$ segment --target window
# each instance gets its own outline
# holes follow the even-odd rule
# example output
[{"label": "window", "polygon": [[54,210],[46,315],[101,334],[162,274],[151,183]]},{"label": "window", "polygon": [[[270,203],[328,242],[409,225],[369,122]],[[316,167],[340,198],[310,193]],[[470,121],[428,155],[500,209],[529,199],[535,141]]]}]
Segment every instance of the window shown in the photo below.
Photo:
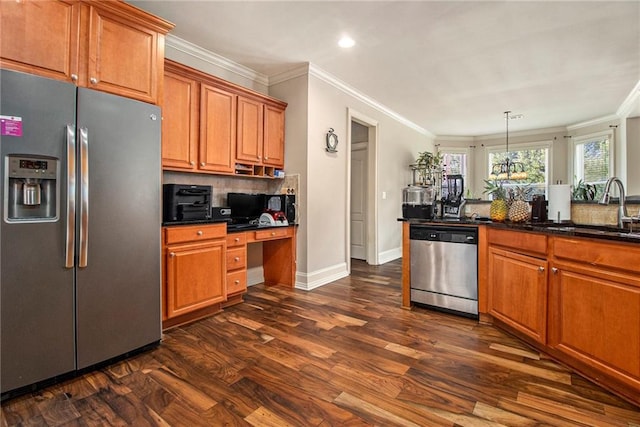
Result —
[{"label": "window", "polygon": [[574,185],[581,180],[586,184],[592,184],[596,186],[597,193],[602,194],[606,182],[613,172],[613,132],[602,132],[604,133],[594,134],[576,138],[573,142],[573,163]]},{"label": "window", "polygon": [[[519,186],[526,186],[531,189],[528,195],[529,200],[535,194],[546,195],[549,182],[549,176],[550,152],[551,142],[541,142],[532,144],[519,144],[511,146],[508,154],[510,160],[522,163],[527,173],[527,178],[523,180],[506,181],[502,184],[507,190]],[[503,161],[507,155],[504,148],[496,148],[487,148],[487,158],[488,162],[487,177],[491,172],[493,165]]]},{"label": "window", "polygon": [[462,175],[463,179],[463,184],[465,192],[472,187],[467,179],[470,175],[468,168],[469,149],[465,148],[440,148],[439,152],[442,156],[443,173],[442,192],[442,197],[447,197],[448,193],[447,183],[445,180],[447,175]]}]

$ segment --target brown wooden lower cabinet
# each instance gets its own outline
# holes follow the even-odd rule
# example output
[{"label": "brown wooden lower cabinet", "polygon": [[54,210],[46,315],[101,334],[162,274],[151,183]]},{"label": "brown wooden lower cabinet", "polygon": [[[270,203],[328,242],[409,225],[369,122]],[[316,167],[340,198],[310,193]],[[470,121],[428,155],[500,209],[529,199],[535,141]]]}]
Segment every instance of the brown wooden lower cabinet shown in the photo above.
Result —
[{"label": "brown wooden lower cabinet", "polygon": [[[500,230],[492,235],[493,229],[489,228],[487,232],[486,250],[487,276],[480,284],[480,291],[487,294],[487,314],[499,325],[593,380],[635,403],[640,405],[640,262],[640,245],[628,243],[582,238],[571,238],[525,232]],[[548,244],[546,253],[540,252],[543,237]]]},{"label": "brown wooden lower cabinet", "polygon": [[261,242],[263,247],[263,266],[264,284],[269,285],[283,285],[293,288],[295,284],[296,264],[296,226],[263,229],[254,231],[234,232],[227,234],[226,224],[213,224],[168,226],[163,228],[163,288],[162,292],[163,316],[162,327],[166,329],[218,313],[224,308],[243,302],[244,295],[247,291],[247,247],[249,243]]},{"label": "brown wooden lower cabinet", "polygon": [[181,322],[179,317],[200,311],[204,316],[220,310],[220,303],[226,300],[226,224],[215,224],[211,225],[165,227],[164,232],[165,245],[164,250],[164,306],[163,327],[168,327]]},{"label": "brown wooden lower cabinet", "polygon": [[628,396],[635,396],[635,402],[640,404],[640,262],[640,245],[625,243],[556,237],[551,242],[551,267],[549,297],[549,346],[559,353],[566,356],[582,372],[605,385],[612,384],[614,389]]},{"label": "brown wooden lower cabinet", "polygon": [[584,362],[592,365],[624,381],[629,376],[633,377],[638,385],[640,377],[640,283],[637,278],[616,275],[608,278],[601,275],[596,276],[587,269],[558,263],[554,264],[550,290],[550,312],[549,345],[554,348]]},{"label": "brown wooden lower cabinet", "polygon": [[243,295],[247,290],[247,236],[245,232],[230,233],[226,238],[227,246],[226,258],[227,262],[226,272],[227,300],[222,306],[225,307],[239,303],[243,301]]},{"label": "brown wooden lower cabinet", "polygon": [[490,279],[489,288],[489,313],[500,320],[541,343],[546,343],[547,327],[547,260],[540,259],[492,247],[489,250],[489,275]]}]

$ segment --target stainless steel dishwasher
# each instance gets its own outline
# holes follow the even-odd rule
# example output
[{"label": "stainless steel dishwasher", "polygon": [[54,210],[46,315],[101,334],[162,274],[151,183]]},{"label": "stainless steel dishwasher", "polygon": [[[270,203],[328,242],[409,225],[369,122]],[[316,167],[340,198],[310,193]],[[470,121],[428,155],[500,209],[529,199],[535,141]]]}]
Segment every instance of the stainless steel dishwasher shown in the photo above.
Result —
[{"label": "stainless steel dishwasher", "polygon": [[410,225],[410,232],[411,302],[428,305],[434,308],[474,318],[478,316],[477,246],[478,232],[476,227],[425,225],[415,225]]}]

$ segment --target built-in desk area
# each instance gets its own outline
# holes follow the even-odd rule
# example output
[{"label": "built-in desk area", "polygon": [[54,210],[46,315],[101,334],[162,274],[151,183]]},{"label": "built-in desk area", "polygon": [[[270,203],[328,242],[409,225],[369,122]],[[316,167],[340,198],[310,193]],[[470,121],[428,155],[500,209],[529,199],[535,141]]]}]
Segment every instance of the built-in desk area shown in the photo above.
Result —
[{"label": "built-in desk area", "polygon": [[264,284],[269,285],[282,285],[293,288],[295,284],[296,262],[296,226],[240,228],[227,230],[227,223],[204,223],[200,224],[163,226],[163,330],[218,313],[224,308],[243,302],[243,296],[247,290],[247,244],[262,243]]}]

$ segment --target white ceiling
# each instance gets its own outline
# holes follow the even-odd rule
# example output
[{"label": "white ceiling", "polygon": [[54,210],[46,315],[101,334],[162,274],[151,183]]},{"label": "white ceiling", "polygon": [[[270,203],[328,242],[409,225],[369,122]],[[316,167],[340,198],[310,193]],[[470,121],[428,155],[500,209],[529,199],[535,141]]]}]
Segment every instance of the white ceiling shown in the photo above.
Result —
[{"label": "white ceiling", "polygon": [[[129,2],[176,24],[171,34],[268,76],[275,76],[309,62],[435,135],[476,136],[503,132],[505,109],[525,116],[509,124],[513,131],[570,125],[614,115],[640,81],[640,1],[268,1],[221,1],[147,0]],[[338,38],[346,32],[357,41],[353,48],[346,50],[337,47]],[[636,115],[640,115],[640,105],[632,105]]]}]

